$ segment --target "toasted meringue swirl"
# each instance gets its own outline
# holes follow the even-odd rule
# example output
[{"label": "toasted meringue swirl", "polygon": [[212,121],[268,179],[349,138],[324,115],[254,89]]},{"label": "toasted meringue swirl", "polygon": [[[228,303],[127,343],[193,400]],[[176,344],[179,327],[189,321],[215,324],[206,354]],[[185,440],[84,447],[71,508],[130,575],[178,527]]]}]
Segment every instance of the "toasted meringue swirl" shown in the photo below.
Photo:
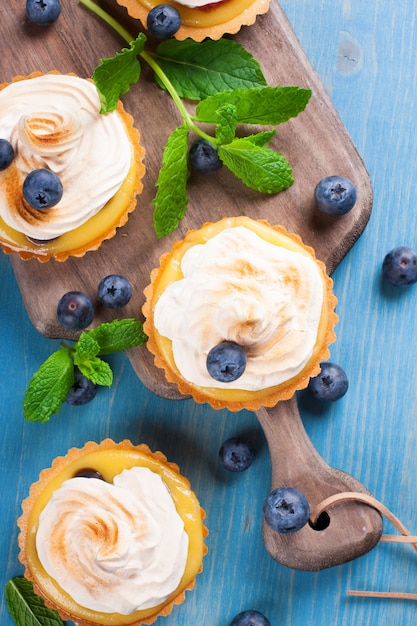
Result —
[{"label": "toasted meringue swirl", "polygon": [[[237,389],[254,391],[278,385],[289,380],[301,371],[312,356],[317,338],[324,297],[323,279],[316,261],[306,254],[270,243],[246,227],[226,228],[205,243],[192,246],[183,255],[181,263],[183,278],[170,284],[157,301],[154,312],[154,323],[159,334],[170,339],[175,363],[184,379],[191,383],[204,387]],[[208,352],[219,343],[226,340],[236,342],[245,348],[247,355],[246,370],[236,381],[225,383],[216,381],[208,374],[206,363]]]},{"label": "toasted meringue swirl", "polygon": [[134,611],[156,606],[164,601],[178,586],[184,572],[188,550],[188,536],[167,487],[158,474],[145,467],[134,467],[116,476],[112,485],[100,479],[75,477],[66,481],[57,489],[41,514],[36,539],[36,547],[40,561],[47,572],[79,605],[95,611],[128,615]]},{"label": "toasted meringue swirl", "polygon": [[[100,114],[100,102],[96,88],[91,81],[74,76],[55,74],[47,74],[25,80],[13,82],[0,91],[0,137],[10,140],[15,152],[15,158],[10,167],[0,173],[0,215],[9,226],[31,238],[45,240],[57,237],[78,227],[99,211],[117,191],[126,177],[132,158],[132,151],[124,125],[117,111],[104,115]],[[63,186],[63,197],[57,205],[46,211],[33,210],[23,199],[22,186],[25,178],[32,170],[46,167],[58,175]]]}]

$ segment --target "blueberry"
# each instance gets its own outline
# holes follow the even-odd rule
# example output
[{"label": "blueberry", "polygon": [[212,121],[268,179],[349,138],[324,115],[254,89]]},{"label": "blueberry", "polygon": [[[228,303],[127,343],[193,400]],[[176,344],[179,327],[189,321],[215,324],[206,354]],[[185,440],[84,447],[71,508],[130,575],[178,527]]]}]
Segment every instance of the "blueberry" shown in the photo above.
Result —
[{"label": "blueberry", "polygon": [[243,348],[236,343],[231,341],[224,341],[212,348],[208,354],[206,363],[208,372],[212,378],[220,382],[231,382],[237,380],[244,372],[246,365],[246,354]]},{"label": "blueberry", "polygon": [[91,468],[83,468],[79,470],[78,470],[74,476],[74,477],[78,477],[89,478],[87,479],[93,478],[97,479],[104,480],[104,479],[101,473],[97,470],[95,470]]},{"label": "blueberry", "polygon": [[382,270],[383,276],[390,284],[397,286],[406,286],[417,282],[417,251],[407,246],[400,246],[389,251],[384,258],[382,265]]},{"label": "blueberry", "polygon": [[246,441],[240,437],[232,437],[223,442],[219,450],[219,458],[225,469],[235,472],[239,472],[247,469],[252,464],[254,453],[252,446]]},{"label": "blueberry", "polygon": [[98,300],[102,305],[114,309],[124,307],[130,300],[132,293],[132,289],[129,281],[124,277],[117,274],[107,276],[100,281],[98,289]]},{"label": "blueberry", "polygon": [[75,366],[74,371],[75,380],[65,399],[68,404],[78,406],[86,404],[94,398],[97,392],[98,386],[80,372],[79,368]]},{"label": "blueberry", "polygon": [[202,174],[211,174],[218,170],[222,166],[222,162],[218,156],[218,152],[212,143],[204,139],[196,139],[191,146],[189,152],[189,161],[191,168]]},{"label": "blueberry", "polygon": [[308,385],[308,389],[316,399],[327,401],[335,401],[341,398],[347,391],[349,384],[347,376],[342,367],[334,363],[326,362],[321,363],[321,372],[315,377],[311,378]]},{"label": "blueberry", "polygon": [[63,295],[59,301],[57,307],[57,317],[59,322],[65,329],[72,330],[82,330],[91,324],[94,316],[94,307],[91,298],[83,292],[75,291],[70,291]]},{"label": "blueberry", "polygon": [[61,199],[63,192],[62,183],[56,174],[50,170],[41,168],[30,172],[25,179],[23,185],[23,195],[27,203],[33,208],[39,210],[45,210],[57,204]]},{"label": "blueberry", "polygon": [[0,139],[0,171],[4,170],[9,167],[12,162],[14,158],[14,150],[11,144],[8,140],[4,139]]},{"label": "blueberry", "polygon": [[270,621],[263,614],[256,610],[245,610],[236,615],[231,622],[230,626],[271,626]]},{"label": "blueberry", "polygon": [[147,19],[147,28],[151,36],[160,39],[169,38],[177,32],[181,25],[181,16],[176,8],[168,4],[161,4],[154,7],[149,11]]},{"label": "blueberry", "polygon": [[38,25],[49,25],[56,21],[61,12],[61,8],[59,0],[26,0],[26,14],[28,19],[32,22]]},{"label": "blueberry", "polygon": [[340,216],[349,212],[355,204],[357,195],[355,186],[350,180],[342,176],[328,176],[320,181],[315,188],[314,195],[316,206],[319,211],[328,215],[336,216]]},{"label": "blueberry", "polygon": [[272,529],[280,533],[291,533],[300,530],[308,521],[310,514],[310,510],[308,502],[304,495],[297,489],[290,487],[283,487],[273,490],[265,500],[263,506],[263,511],[265,520]]}]

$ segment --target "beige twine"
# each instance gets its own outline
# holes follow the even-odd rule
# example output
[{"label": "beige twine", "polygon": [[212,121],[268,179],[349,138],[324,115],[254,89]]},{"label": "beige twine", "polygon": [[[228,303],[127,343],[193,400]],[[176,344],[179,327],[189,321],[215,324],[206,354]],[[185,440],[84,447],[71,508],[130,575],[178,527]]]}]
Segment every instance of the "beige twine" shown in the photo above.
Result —
[{"label": "beige twine", "polygon": [[[401,535],[382,534],[379,542],[409,543],[417,553],[417,536],[412,535],[402,523],[387,507],[370,495],[359,492],[347,492],[333,495],[321,502],[311,513],[310,520],[313,526],[316,525],[319,517],[323,512],[335,503],[350,500],[367,504],[377,510],[391,522]],[[377,598],[403,599],[410,600],[417,600],[417,593],[390,592],[386,592],[359,590],[348,590],[348,595],[355,596]]]}]

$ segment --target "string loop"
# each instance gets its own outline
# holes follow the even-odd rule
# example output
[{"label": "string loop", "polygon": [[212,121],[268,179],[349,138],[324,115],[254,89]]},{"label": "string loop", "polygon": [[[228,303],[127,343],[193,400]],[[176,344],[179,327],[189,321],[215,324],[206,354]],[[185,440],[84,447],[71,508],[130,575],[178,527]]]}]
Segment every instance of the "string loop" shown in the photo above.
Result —
[{"label": "string loop", "polygon": [[[400,520],[383,504],[371,495],[359,492],[344,492],[330,496],[324,500],[312,510],[310,517],[310,521],[313,526],[317,525],[318,518],[330,507],[337,503],[350,500],[367,504],[378,511],[391,522],[394,527],[401,533],[400,535],[384,534],[380,537],[380,542],[409,543],[417,553],[417,536],[412,535]],[[353,596],[396,599],[417,600],[417,594],[412,593],[376,591],[356,590],[348,590],[348,595]]]}]

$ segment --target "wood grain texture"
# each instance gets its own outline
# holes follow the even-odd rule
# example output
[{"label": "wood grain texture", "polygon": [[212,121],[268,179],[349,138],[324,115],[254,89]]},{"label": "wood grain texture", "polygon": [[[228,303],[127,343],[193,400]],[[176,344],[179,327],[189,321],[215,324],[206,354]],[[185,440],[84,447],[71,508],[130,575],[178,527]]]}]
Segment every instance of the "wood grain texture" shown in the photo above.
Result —
[{"label": "wood grain texture", "polygon": [[[271,466],[267,443],[256,417],[250,413],[216,412],[187,400],[176,402],[157,397],[143,386],[125,355],[116,355],[110,360],[116,377],[112,389],[101,389],[94,402],[79,408],[66,406],[46,424],[26,424],[22,415],[23,393],[33,373],[59,344],[37,332],[29,319],[9,258],[0,253],[0,467],[0,516],[3,531],[0,535],[0,588],[23,571],[17,559],[16,523],[22,500],[41,469],[70,447],[111,436],[118,440],[126,437],[164,451],[190,479],[207,513],[209,552],[197,584],[185,603],[160,623],[164,626],[227,626],[237,612],[251,607],[263,611],[274,626],[352,626],[408,626],[415,623],[415,602],[348,598],[349,588],[416,592],[417,563],[414,551],[405,546],[379,545],[355,561],[317,572],[295,571],[276,562],[265,550],[262,539],[262,504],[271,483]],[[416,440],[416,287],[400,291],[385,286],[379,277],[383,254],[396,245],[416,245],[415,172],[417,149],[413,131],[417,114],[416,82],[417,28],[414,0],[379,0],[366,4],[352,0],[281,0],[281,4],[350,134],[363,157],[373,184],[373,211],[364,233],[333,272],[340,320],[330,358],[344,367],[351,381],[347,395],[338,402],[323,406],[312,401],[306,392],[297,396],[303,423],[312,444],[326,462],[358,478],[415,533],[417,529],[417,501],[414,496],[417,473]],[[52,32],[33,34],[25,26],[23,2],[0,3],[0,80],[10,80],[11,72],[2,60],[14,53],[14,68],[25,74],[40,66],[31,41],[53,40]],[[218,466],[217,451],[224,438],[243,434],[256,445],[255,463],[243,474],[231,475]],[[118,50],[121,43],[87,16],[81,27],[87,35],[97,28],[103,38],[94,51],[86,39],[84,64],[91,72],[99,55],[106,54],[109,44]],[[80,64],[78,51],[62,60],[50,45],[53,65],[64,71],[76,71]],[[0,593],[0,623],[4,626],[14,625]],[[61,0],[67,16],[79,11],[76,0]],[[59,35],[73,48],[71,31]],[[43,62],[43,70],[50,69],[50,63]]]}]

